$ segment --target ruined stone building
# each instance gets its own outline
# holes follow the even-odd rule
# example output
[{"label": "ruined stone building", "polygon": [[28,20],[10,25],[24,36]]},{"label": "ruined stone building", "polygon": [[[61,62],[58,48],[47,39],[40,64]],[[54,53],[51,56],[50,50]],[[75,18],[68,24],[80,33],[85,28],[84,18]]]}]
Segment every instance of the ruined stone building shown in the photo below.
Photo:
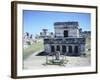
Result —
[{"label": "ruined stone building", "polygon": [[51,54],[55,52],[55,51],[59,51],[60,53],[60,54],[64,55],[75,56],[80,56],[80,55],[85,53],[85,42],[86,44],[85,38],[81,36],[81,31],[82,29],[80,27],[78,22],[73,21],[71,22],[55,22],[54,24],[55,36],[51,38],[44,38],[44,49],[46,53]]}]

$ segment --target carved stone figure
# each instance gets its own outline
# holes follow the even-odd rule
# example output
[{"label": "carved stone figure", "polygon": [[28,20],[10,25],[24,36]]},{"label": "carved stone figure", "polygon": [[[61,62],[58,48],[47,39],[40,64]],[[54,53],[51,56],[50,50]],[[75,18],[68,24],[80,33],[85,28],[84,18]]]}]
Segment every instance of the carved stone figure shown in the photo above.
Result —
[{"label": "carved stone figure", "polygon": [[61,52],[57,51],[56,50],[55,55],[56,60],[60,60],[60,53]]}]

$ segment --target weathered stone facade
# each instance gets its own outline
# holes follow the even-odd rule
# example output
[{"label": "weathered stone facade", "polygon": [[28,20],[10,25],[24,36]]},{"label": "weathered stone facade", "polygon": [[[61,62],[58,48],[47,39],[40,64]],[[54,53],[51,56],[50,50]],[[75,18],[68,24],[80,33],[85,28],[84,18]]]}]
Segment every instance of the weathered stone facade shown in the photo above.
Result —
[{"label": "weathered stone facade", "polygon": [[55,36],[52,38],[45,38],[44,40],[44,44],[45,52],[49,54],[51,54],[57,51],[59,51],[61,55],[62,55],[77,56],[85,53],[85,42],[86,44],[85,37],[84,39],[81,35],[80,37],[80,30],[78,22],[56,22],[55,24],[54,22]]}]

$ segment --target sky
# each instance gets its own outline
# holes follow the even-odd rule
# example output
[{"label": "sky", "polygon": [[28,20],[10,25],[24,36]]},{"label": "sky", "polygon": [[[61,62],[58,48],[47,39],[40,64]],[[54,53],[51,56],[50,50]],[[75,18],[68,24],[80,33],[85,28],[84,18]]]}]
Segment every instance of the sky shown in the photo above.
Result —
[{"label": "sky", "polygon": [[45,11],[41,11],[27,10],[23,10],[23,26],[24,32],[28,32],[34,34],[39,34],[42,30],[43,29],[48,29],[49,32],[54,32],[54,23],[57,22],[61,22],[74,21],[78,21],[79,23],[80,29],[81,27],[83,31],[90,31],[91,29],[91,25],[90,27],[91,23],[91,14],[89,13],[82,13],[68,12],[59,12]]}]

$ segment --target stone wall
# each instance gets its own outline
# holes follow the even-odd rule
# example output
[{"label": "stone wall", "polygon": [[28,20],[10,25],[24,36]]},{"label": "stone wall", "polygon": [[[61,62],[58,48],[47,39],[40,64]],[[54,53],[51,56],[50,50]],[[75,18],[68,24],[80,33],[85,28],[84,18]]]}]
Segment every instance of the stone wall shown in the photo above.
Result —
[{"label": "stone wall", "polygon": [[82,33],[82,29],[79,28],[79,26],[78,22],[73,22],[74,21],[70,22],[58,22],[54,23],[55,35],[56,36],[52,38],[48,38],[44,39],[44,44],[45,52],[50,54],[51,56],[53,52],[60,51],[60,54],[71,55],[72,57],[72,55],[76,56],[81,55],[85,53],[85,47],[86,41],[85,37],[83,37]]},{"label": "stone wall", "polygon": [[[51,46],[54,46],[55,51],[54,52],[56,52],[57,48],[58,45],[60,48],[60,54],[63,55],[73,56],[77,56],[81,55],[85,53],[85,45],[83,43],[82,45],[76,44],[72,45],[74,44],[46,44],[44,45],[45,49],[45,52],[48,53],[50,54],[48,55],[52,55],[53,52],[51,51]],[[61,46],[66,46],[66,52],[64,52],[62,51],[63,47]],[[69,46],[72,46],[72,52],[70,54],[69,50]],[[78,52],[76,54],[75,51],[75,46],[79,47],[78,48]]]},{"label": "stone wall", "polygon": [[64,37],[64,32],[65,30],[68,31],[68,37],[79,37],[79,29],[77,28],[79,28],[78,24],[76,24],[78,25],[74,24],[74,21],[73,24],[64,23],[62,22],[63,23],[59,23],[55,25],[54,24],[55,32],[55,36],[59,36]]}]

